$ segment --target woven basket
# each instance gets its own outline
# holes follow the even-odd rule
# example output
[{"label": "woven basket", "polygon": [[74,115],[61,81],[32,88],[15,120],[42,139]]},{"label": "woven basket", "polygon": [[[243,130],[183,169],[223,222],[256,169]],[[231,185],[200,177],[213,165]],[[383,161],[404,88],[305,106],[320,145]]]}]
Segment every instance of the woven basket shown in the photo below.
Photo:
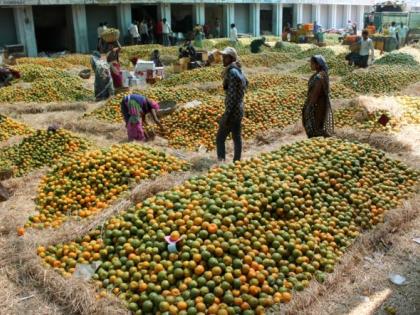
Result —
[{"label": "woven basket", "polygon": [[91,70],[89,69],[85,69],[79,72],[79,77],[81,77],[83,79],[89,79],[91,75]]},{"label": "woven basket", "polygon": [[120,31],[116,29],[108,29],[102,33],[102,38],[105,42],[110,43],[112,43],[118,40],[120,36]]}]

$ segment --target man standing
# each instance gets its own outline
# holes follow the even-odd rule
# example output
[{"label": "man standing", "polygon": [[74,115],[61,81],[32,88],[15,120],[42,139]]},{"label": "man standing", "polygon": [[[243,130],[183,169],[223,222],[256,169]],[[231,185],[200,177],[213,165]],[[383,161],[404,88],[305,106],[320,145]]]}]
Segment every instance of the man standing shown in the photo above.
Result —
[{"label": "man standing", "polygon": [[141,40],[142,44],[148,44],[149,40],[148,26],[146,22],[147,21],[143,19],[141,23],[140,24],[140,32]]},{"label": "man standing", "polygon": [[233,23],[232,22],[230,29],[229,36],[229,40],[232,45],[235,46],[238,41],[238,32],[235,24]]},{"label": "man standing", "polygon": [[389,27],[389,35],[395,40],[397,48],[399,47],[399,40],[398,31],[396,25],[397,24],[393,21],[391,24],[391,27]]},{"label": "man standing", "polygon": [[372,39],[368,37],[369,33],[368,30],[364,29],[362,33],[362,38],[360,43],[359,60],[358,62],[360,67],[365,68],[369,67],[368,66],[369,55],[371,51],[372,59],[373,62],[374,58],[374,47]]},{"label": "man standing", "polygon": [[314,21],[313,28],[313,34],[315,39],[318,44],[319,42],[319,33],[318,35],[320,28],[320,27],[317,23],[317,21]]},{"label": "man standing", "polygon": [[133,21],[129,29],[129,32],[131,36],[133,46],[139,44],[139,37],[140,37],[138,29],[137,22],[135,21]]},{"label": "man standing", "polygon": [[170,43],[169,36],[171,32],[171,28],[169,24],[166,19],[165,17],[162,21],[163,23],[162,30],[163,42],[163,46],[170,46]]},{"label": "man standing", "polygon": [[217,18],[216,17],[214,28],[215,26],[214,31],[214,35],[213,33],[214,38],[220,38],[220,33],[221,27],[220,20]]},{"label": "man standing", "polygon": [[248,85],[248,81],[242,72],[241,67],[238,61],[238,56],[236,50],[231,47],[227,47],[222,51],[223,59],[223,64],[225,68],[224,75],[223,87],[225,91],[225,111],[219,122],[219,127],[216,138],[217,152],[218,161],[224,161],[226,153],[225,150],[225,142],[228,135],[232,133],[232,137],[234,144],[234,161],[238,161],[241,159],[242,143],[241,134],[242,120],[244,113],[244,107],[243,100],[245,91]]}]

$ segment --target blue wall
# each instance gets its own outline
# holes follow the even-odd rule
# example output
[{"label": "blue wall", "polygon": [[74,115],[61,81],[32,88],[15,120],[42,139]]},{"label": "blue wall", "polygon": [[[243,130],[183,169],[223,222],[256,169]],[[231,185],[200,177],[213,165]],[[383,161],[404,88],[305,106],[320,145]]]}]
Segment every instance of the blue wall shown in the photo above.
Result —
[{"label": "blue wall", "polygon": [[92,50],[96,50],[97,44],[97,28],[100,22],[108,22],[108,27],[117,28],[117,21],[116,6],[108,6],[86,5],[86,14],[88,31],[89,49]]},{"label": "blue wall", "polygon": [[0,8],[0,48],[4,46],[5,45],[13,44],[17,44],[17,40],[15,24],[14,20],[13,9],[9,8]]}]

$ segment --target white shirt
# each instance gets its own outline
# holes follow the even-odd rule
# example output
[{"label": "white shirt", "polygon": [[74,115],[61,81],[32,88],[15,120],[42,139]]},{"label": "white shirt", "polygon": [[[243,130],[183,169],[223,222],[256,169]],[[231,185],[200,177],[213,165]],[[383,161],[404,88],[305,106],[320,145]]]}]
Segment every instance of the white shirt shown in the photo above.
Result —
[{"label": "white shirt", "polygon": [[408,26],[404,25],[401,29],[400,27],[399,33],[401,38],[405,38],[407,35],[409,29]]},{"label": "white shirt", "polygon": [[167,22],[163,24],[162,32],[163,34],[167,34],[171,33],[171,28],[169,24],[167,23],[169,22]]},{"label": "white shirt", "polygon": [[134,38],[138,38],[139,36],[138,28],[137,25],[133,24],[132,23],[129,29],[129,31],[132,37]]},{"label": "white shirt", "polygon": [[238,37],[238,35],[237,28],[235,27],[233,28],[231,28],[230,31],[230,41],[232,42],[236,42]]},{"label": "white shirt", "polygon": [[366,40],[365,41],[362,37],[361,42],[361,44],[359,54],[362,56],[368,56],[370,51],[372,52],[372,58],[374,55],[374,49],[373,42],[371,38],[369,38]]}]

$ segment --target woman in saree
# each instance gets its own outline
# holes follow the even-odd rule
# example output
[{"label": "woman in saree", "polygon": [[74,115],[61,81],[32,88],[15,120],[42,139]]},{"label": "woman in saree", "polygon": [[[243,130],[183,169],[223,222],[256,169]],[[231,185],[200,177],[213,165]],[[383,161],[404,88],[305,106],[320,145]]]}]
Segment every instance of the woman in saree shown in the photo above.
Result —
[{"label": "woman in saree", "polygon": [[325,59],[322,55],[315,55],[310,58],[311,68],[315,72],[308,81],[308,90],[306,100],[302,112],[302,122],[308,138],[317,137],[328,137],[332,136],[334,129],[333,116],[330,101],[330,95],[328,68]]},{"label": "woman in saree", "polygon": [[163,127],[159,120],[157,116],[157,112],[160,108],[158,103],[148,99],[144,96],[139,94],[131,94],[124,97],[121,103],[121,110],[124,120],[126,124],[128,139],[130,141],[136,140],[139,141],[145,141],[149,138],[147,134],[144,130],[143,126],[147,125],[146,116],[149,112],[153,120],[163,131]]}]

